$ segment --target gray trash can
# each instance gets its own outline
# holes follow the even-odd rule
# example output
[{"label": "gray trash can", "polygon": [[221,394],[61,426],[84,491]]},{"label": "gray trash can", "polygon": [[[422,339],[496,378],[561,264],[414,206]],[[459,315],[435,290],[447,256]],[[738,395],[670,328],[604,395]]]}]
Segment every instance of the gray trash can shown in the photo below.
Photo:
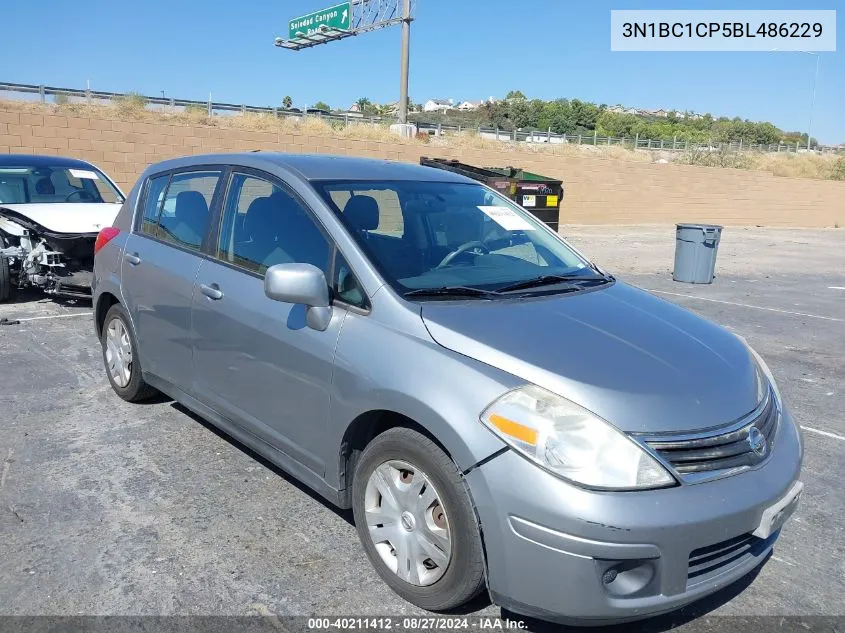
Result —
[{"label": "gray trash can", "polygon": [[674,265],[673,280],[681,282],[704,284],[712,283],[714,275],[717,252],[723,227],[718,225],[698,224],[676,224],[676,244]]}]

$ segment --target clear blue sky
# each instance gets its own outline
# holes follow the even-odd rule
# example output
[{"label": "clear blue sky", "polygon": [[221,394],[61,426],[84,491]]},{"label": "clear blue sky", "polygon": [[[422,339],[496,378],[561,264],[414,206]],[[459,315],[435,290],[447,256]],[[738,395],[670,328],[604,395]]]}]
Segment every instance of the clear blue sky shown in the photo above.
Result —
[{"label": "clear blue sky", "polygon": [[[411,38],[410,97],[417,102],[430,98],[481,99],[519,88],[529,96],[549,99],[560,97],[649,108],[663,107],[770,121],[784,129],[806,131],[809,117],[815,57],[798,53],[622,53],[609,51],[610,9],[712,8],[717,9],[837,9],[837,32],[845,33],[845,6],[841,0],[818,0],[809,7],[798,1],[668,1],[592,0],[418,0]],[[81,88],[90,79],[92,88],[199,99],[263,105],[278,105],[286,93],[300,106],[322,100],[335,107],[347,106],[362,95],[380,103],[398,99],[400,28],[394,27],[297,53],[273,47],[274,36],[286,34],[288,19],[335,3],[331,0],[244,0],[235,3],[204,0],[85,1],[43,0],[36,2],[10,2],[3,12],[3,50],[0,80]],[[840,36],[839,52],[822,54],[812,135],[825,144],[845,142],[845,54]]]}]

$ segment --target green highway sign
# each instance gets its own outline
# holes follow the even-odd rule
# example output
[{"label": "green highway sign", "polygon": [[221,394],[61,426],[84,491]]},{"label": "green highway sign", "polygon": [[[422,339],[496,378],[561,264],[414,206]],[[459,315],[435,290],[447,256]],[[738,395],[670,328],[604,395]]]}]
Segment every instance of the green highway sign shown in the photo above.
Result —
[{"label": "green highway sign", "polygon": [[321,26],[340,29],[350,29],[351,11],[350,2],[346,2],[329,8],[310,13],[304,16],[292,19],[289,23],[289,35],[290,39],[298,38],[297,34],[312,35],[316,33]]}]

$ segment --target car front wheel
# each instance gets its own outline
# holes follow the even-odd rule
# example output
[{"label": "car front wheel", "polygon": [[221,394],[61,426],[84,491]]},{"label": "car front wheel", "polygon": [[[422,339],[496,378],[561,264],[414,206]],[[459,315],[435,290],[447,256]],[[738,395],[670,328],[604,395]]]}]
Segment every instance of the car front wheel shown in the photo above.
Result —
[{"label": "car front wheel", "polygon": [[453,461],[429,438],[409,428],[393,428],[376,437],[364,450],[356,467],[353,483],[353,512],[359,536],[369,558],[382,578],[399,595],[419,607],[435,611],[452,609],[475,597],[484,587],[484,561],[480,535],[467,489]]}]

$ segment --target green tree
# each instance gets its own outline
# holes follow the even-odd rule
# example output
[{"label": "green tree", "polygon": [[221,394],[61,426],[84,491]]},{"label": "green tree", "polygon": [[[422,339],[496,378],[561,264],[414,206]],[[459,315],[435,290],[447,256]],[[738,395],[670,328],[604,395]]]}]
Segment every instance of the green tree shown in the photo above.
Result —
[{"label": "green tree", "polygon": [[531,112],[529,104],[525,99],[515,99],[509,102],[508,119],[510,120],[512,127],[521,128],[529,127],[531,123]]},{"label": "green tree", "polygon": [[600,111],[598,107],[593,103],[587,102],[583,102],[577,99],[573,99],[570,103],[575,121],[577,127],[586,130],[591,131],[595,129],[596,124]]},{"label": "green tree", "polygon": [[285,96],[282,100],[282,104],[285,109],[289,109],[292,107],[293,103],[292,98],[289,96]]},{"label": "green tree", "polygon": [[548,103],[544,109],[544,119],[547,119],[546,127],[551,127],[553,132],[559,134],[569,134],[575,131],[576,125],[574,114],[568,100],[564,99],[559,99]]},{"label": "green tree", "polygon": [[741,138],[746,145],[783,143],[807,146],[807,133],[793,132],[786,133],[769,122],[753,122],[737,117],[721,117],[716,120],[710,113],[693,117],[693,112],[672,112],[666,117],[660,117],[610,112],[605,104],[597,104],[576,99],[557,99],[550,101],[526,98],[521,91],[511,90],[503,101],[485,104],[473,112],[421,113],[415,116],[416,121],[454,125],[497,127],[508,132],[516,128],[543,130],[549,129],[558,134],[596,134],[618,138],[633,138],[638,135],[642,139],[698,143],[713,142],[738,142]]},{"label": "green tree", "polygon": [[642,119],[636,115],[610,112],[605,110],[597,119],[596,130],[599,135],[617,138],[625,138],[634,137],[643,123]]},{"label": "green tree", "polygon": [[356,103],[361,111],[364,112],[367,107],[371,105],[371,102],[369,98],[365,97],[360,97],[356,102]]},{"label": "green tree", "polygon": [[317,101],[312,107],[315,109],[323,110],[327,111],[331,111],[332,109],[328,104],[322,101]]}]

